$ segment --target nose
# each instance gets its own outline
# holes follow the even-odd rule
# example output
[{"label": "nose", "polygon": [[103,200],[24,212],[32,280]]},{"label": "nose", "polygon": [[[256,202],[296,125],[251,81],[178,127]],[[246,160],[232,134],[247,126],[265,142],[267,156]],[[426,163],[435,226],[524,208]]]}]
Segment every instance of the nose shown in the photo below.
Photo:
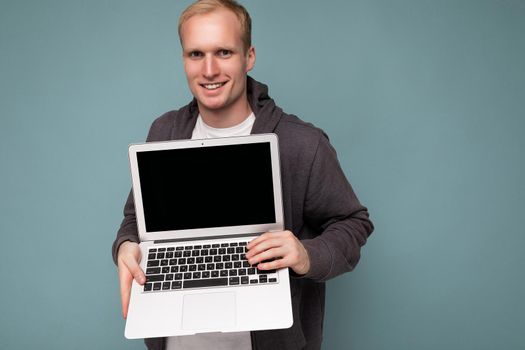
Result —
[{"label": "nose", "polygon": [[212,79],[218,75],[220,71],[219,68],[218,63],[215,57],[211,56],[206,56],[203,63],[204,64],[203,69],[203,74],[206,79]]}]

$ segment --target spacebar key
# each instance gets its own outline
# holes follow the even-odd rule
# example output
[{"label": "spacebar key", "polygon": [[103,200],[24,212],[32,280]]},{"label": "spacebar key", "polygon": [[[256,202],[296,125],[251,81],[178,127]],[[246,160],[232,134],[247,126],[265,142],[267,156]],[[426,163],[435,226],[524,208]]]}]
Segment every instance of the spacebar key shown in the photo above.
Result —
[{"label": "spacebar key", "polygon": [[223,286],[227,286],[228,284],[228,278],[217,278],[215,279],[208,279],[194,280],[190,280],[184,281],[183,286],[183,288],[198,288],[202,287]]}]

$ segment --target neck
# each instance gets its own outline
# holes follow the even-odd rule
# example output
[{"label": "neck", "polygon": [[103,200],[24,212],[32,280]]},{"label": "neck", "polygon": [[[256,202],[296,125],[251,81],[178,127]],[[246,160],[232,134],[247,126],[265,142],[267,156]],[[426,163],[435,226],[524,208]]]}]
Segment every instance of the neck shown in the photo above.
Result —
[{"label": "neck", "polygon": [[204,122],[208,125],[214,128],[226,128],[234,126],[239,124],[246,120],[252,112],[251,108],[247,100],[243,104],[239,105],[234,108],[230,108],[223,110],[211,110],[204,108],[199,104],[199,112]]}]

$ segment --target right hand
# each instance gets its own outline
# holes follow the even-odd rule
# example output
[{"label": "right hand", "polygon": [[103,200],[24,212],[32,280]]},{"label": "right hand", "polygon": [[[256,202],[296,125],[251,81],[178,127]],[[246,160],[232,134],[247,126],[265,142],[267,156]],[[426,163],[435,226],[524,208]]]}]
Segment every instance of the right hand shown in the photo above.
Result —
[{"label": "right hand", "polygon": [[134,278],[141,286],[145,283],[145,275],[139,265],[141,258],[141,252],[138,244],[130,241],[125,241],[120,245],[117,257],[119,278],[122,309],[122,315],[125,320],[127,316],[130,297],[132,282]]}]

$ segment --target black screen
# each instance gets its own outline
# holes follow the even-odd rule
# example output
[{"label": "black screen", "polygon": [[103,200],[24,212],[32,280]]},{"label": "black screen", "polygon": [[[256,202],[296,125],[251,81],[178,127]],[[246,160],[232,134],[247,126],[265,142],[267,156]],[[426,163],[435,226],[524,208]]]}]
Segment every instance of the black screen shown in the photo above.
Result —
[{"label": "black screen", "polygon": [[271,223],[275,223],[275,215],[270,147],[270,143],[255,143],[249,144],[155,151],[138,152],[137,157],[146,228],[147,232]]}]

